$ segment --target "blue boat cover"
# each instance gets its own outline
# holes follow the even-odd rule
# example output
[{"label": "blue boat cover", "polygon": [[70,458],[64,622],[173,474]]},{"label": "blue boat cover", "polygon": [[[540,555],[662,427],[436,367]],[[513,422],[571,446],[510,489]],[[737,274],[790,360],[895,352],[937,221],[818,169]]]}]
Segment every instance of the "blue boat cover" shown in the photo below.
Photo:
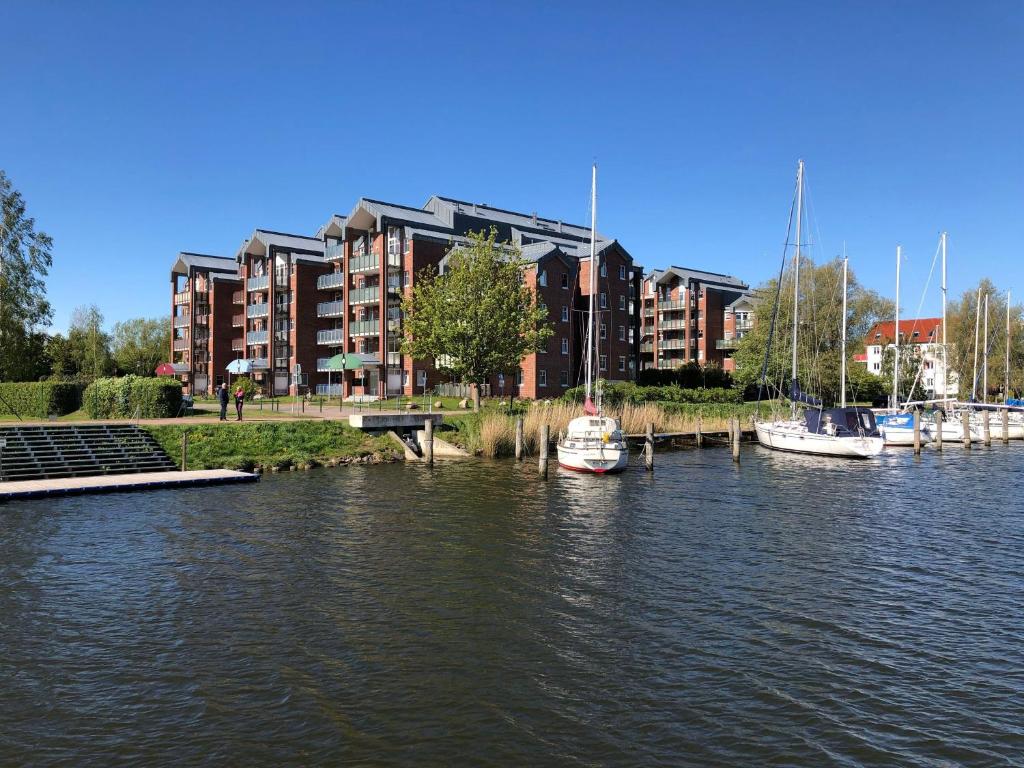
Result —
[{"label": "blue boat cover", "polygon": [[820,433],[825,433],[830,423],[835,425],[835,435],[840,436],[854,436],[862,434],[866,436],[879,436],[873,412],[869,409],[864,407],[848,407],[817,410],[808,410],[805,414],[805,422],[809,432]]},{"label": "blue boat cover", "polygon": [[803,393],[800,388],[798,381],[794,379],[791,382],[790,396],[791,400],[813,406],[818,407],[822,406],[822,401],[814,396]]},{"label": "blue boat cover", "polygon": [[1024,407],[1024,400],[1011,398],[1006,401],[1007,405],[1014,407]]}]

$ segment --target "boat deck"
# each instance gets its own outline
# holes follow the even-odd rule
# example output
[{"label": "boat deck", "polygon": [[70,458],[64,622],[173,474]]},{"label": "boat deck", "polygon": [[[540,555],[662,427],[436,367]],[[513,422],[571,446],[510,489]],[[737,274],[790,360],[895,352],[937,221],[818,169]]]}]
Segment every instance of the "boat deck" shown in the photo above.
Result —
[{"label": "boat deck", "polygon": [[259,479],[259,475],[233,470],[200,470],[187,472],[171,471],[33,480],[8,482],[0,482],[0,502],[8,500],[42,498],[67,495],[143,490],[162,488],[220,484],[254,482]]}]

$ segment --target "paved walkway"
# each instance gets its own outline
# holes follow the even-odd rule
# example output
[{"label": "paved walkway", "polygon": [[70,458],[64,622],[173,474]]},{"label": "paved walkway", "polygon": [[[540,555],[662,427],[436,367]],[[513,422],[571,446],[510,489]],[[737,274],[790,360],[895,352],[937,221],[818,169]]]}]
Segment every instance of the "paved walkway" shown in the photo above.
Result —
[{"label": "paved walkway", "polygon": [[40,480],[9,482],[0,482],[0,501],[22,498],[37,498],[88,493],[137,490],[181,486],[252,482],[258,480],[258,475],[231,470],[200,470],[183,472],[158,472]]}]

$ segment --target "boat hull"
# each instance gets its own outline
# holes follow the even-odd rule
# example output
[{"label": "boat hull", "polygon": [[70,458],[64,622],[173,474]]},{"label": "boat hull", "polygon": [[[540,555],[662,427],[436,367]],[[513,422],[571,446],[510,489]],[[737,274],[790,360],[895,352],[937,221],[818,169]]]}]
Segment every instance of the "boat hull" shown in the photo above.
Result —
[{"label": "boat hull", "polygon": [[558,444],[557,453],[559,466],[569,470],[586,473],[601,474],[612,474],[625,470],[628,464],[628,450],[623,447],[581,448],[573,448],[566,445]]},{"label": "boat hull", "polygon": [[763,446],[776,450],[798,453],[849,458],[868,458],[879,455],[884,448],[884,440],[880,437],[840,437],[810,432],[799,422],[755,422],[755,429],[759,443]]}]

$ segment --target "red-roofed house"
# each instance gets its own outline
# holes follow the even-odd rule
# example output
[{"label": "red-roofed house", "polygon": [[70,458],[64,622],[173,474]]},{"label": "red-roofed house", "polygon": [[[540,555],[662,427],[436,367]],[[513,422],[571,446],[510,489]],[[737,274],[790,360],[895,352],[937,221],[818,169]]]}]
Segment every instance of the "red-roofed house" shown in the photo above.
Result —
[{"label": "red-roofed house", "polygon": [[[956,373],[950,371],[948,385],[943,378],[942,318],[919,318],[899,321],[900,346],[909,345],[922,360],[921,383],[926,392],[935,397],[951,397],[957,395]],[[896,325],[895,320],[875,323],[865,338],[865,352],[854,356],[854,361],[864,363],[870,373],[879,376],[883,375],[882,362],[885,349],[894,344]]]}]

